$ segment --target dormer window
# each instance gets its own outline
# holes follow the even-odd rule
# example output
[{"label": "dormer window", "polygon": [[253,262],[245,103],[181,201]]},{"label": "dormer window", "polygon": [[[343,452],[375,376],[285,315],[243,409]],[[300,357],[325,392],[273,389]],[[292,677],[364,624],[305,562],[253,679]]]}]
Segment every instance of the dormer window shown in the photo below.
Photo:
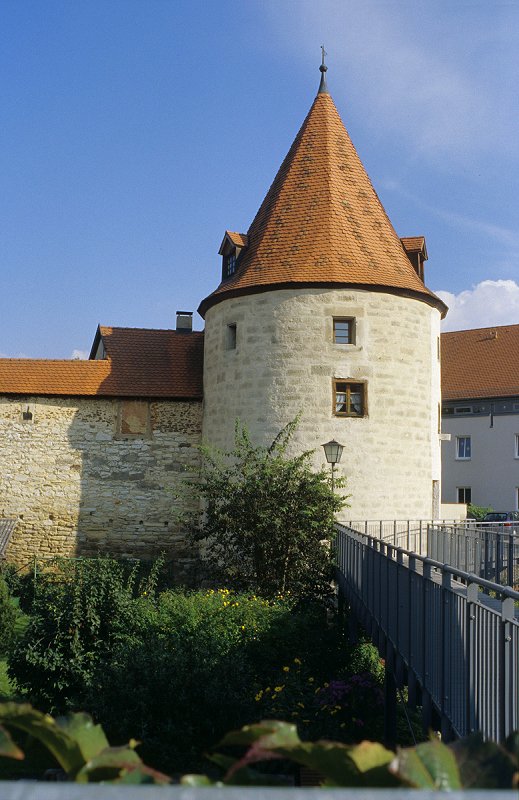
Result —
[{"label": "dormer window", "polygon": [[230,277],[235,273],[236,269],[236,251],[234,250],[223,256],[223,266],[222,279],[224,280]]},{"label": "dormer window", "polygon": [[227,280],[235,274],[237,269],[237,261],[242,249],[247,247],[248,239],[247,235],[228,231],[226,231],[219,252],[222,257],[222,280]]}]

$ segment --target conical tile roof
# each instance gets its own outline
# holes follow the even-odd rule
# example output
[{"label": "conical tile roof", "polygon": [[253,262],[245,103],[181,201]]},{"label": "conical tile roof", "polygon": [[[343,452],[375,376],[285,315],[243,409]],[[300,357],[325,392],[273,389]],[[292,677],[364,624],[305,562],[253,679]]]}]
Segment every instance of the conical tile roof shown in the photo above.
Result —
[{"label": "conical tile roof", "polygon": [[330,95],[326,92],[319,92],[303,124],[248,231],[248,244],[239,255],[236,272],[200,304],[199,311],[203,316],[208,308],[227,297],[295,286],[341,286],[370,288],[413,296],[437,307],[444,313],[446,308],[442,301],[427,289],[413,268],[360,160]]}]

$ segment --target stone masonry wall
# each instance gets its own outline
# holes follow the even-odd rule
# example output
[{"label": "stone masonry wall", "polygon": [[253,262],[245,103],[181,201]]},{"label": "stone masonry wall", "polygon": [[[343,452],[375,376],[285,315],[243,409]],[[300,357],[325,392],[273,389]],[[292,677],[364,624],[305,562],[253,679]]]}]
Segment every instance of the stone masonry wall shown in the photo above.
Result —
[{"label": "stone masonry wall", "polygon": [[[420,300],[375,291],[327,289],[270,290],[272,291],[225,300],[210,308],[206,316],[205,341],[204,406],[203,439],[226,450],[232,443],[236,417],[247,425],[254,441],[269,443],[284,425],[301,413],[301,421],[292,444],[293,451],[314,450],[313,462],[316,469],[326,464],[321,444],[335,438],[345,446],[338,473],[346,477],[350,506],[340,516],[356,519],[430,518],[433,511],[433,492],[439,492],[440,464],[438,413],[440,398],[440,365],[438,347],[440,313]],[[339,417],[333,414],[332,379],[366,382],[367,414],[361,418]],[[341,345],[333,342],[333,317],[355,318],[356,344]]]},{"label": "stone masonry wall", "polygon": [[[200,456],[195,445],[200,444],[202,403],[159,401],[139,406],[147,416],[147,431],[140,435],[121,435],[121,402],[115,399],[88,398],[2,397],[0,402],[0,517],[16,517],[18,523],[7,553],[8,559],[20,564],[29,562],[34,556],[112,554],[136,557],[150,557],[164,550],[181,579],[191,559],[186,543],[182,513],[193,508],[194,497],[186,488],[186,480],[196,476]],[[32,420],[23,420],[23,411],[32,414]]]}]

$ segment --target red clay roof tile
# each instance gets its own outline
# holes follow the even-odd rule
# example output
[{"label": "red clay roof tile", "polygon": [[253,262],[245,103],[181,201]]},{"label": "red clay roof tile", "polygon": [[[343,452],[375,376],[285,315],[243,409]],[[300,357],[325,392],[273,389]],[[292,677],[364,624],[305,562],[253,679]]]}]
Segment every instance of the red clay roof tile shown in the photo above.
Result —
[{"label": "red clay roof tile", "polygon": [[316,98],[293,144],[248,231],[248,245],[239,255],[236,272],[201,303],[199,311],[203,316],[208,308],[227,297],[297,284],[326,286],[341,285],[376,287],[416,296],[445,312],[446,308],[442,301],[427,289],[414,270],[398,237],[392,226],[368,177],[329,94],[319,93]]},{"label": "red clay roof tile", "polygon": [[507,326],[501,326],[443,333],[441,337],[442,373],[442,395],[444,400],[466,399],[519,396],[519,324]]},{"label": "red clay roof tile", "polygon": [[0,359],[0,394],[20,394],[74,396],[115,396],[184,399],[201,399],[203,392],[203,332],[182,333],[172,330],[159,330],[100,327],[97,335],[102,338],[108,358],[101,360],[92,360]]}]

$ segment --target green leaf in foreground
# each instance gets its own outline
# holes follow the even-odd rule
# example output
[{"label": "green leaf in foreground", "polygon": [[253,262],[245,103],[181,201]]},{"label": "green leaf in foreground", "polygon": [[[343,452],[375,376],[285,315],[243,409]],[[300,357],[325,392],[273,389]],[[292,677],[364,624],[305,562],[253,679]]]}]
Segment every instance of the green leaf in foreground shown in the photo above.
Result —
[{"label": "green leaf in foreground", "polygon": [[390,766],[390,771],[398,778],[411,787],[440,790],[456,790],[462,788],[459,769],[453,753],[446,745],[436,739],[420,744],[415,747],[398,751],[396,756]]},{"label": "green leaf in foreground", "polygon": [[517,758],[510,750],[514,747],[513,735],[506,740],[504,748],[493,741],[484,741],[480,734],[473,734],[464,739],[454,742],[450,747],[458,763],[462,781],[464,788],[486,788],[507,789],[512,788],[516,773],[519,769]]},{"label": "green leaf in foreground", "polygon": [[[275,759],[285,759],[318,772],[327,786],[390,786],[395,785],[395,779],[386,769],[395,755],[379,744],[368,742],[353,746],[323,740],[313,743],[300,741],[295,724],[267,720],[254,725],[247,726],[224,737],[219,746],[244,746],[248,748],[243,756],[233,761],[224,779],[224,783],[250,782],[251,776],[245,772],[252,764]],[[217,761],[218,756],[212,756],[212,761]]]},{"label": "green leaf in foreground", "polygon": [[22,760],[24,757],[24,753],[15,743],[6,729],[0,726],[0,756],[2,756],[18,760]]}]

